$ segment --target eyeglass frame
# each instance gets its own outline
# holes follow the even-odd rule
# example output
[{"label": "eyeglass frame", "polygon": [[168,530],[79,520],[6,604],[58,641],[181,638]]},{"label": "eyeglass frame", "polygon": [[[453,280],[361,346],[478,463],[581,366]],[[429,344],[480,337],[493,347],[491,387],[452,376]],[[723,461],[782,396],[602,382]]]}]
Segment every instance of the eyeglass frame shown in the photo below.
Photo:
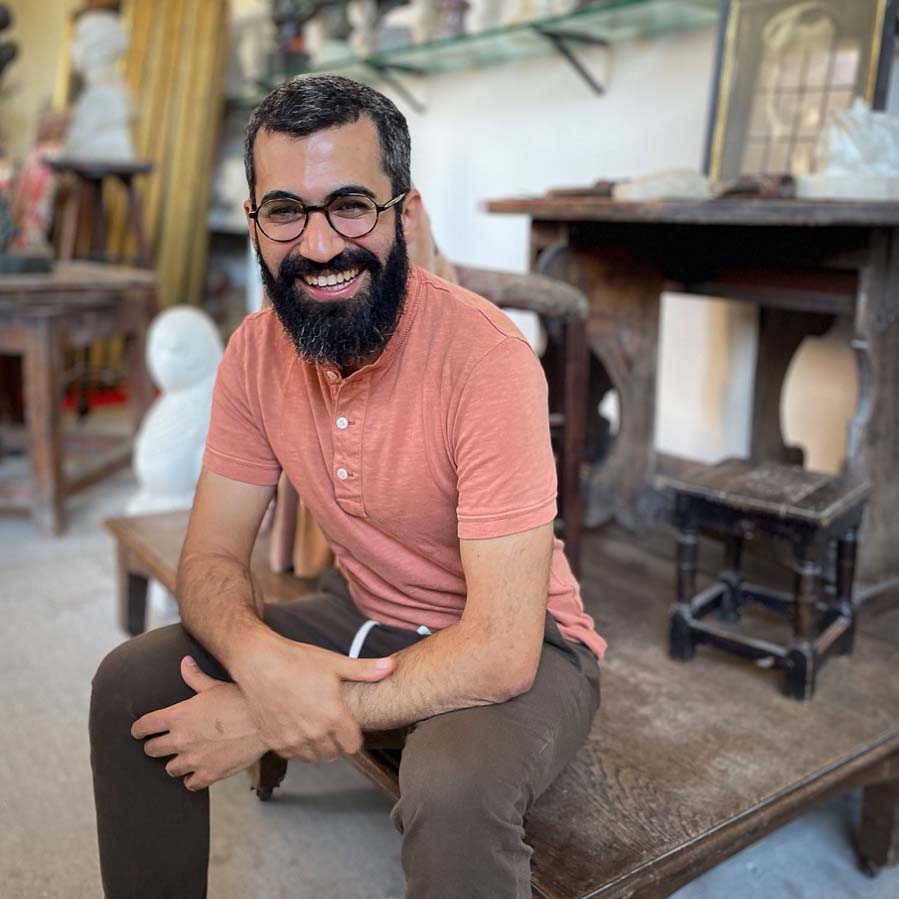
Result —
[{"label": "eyeglass frame", "polygon": [[[303,235],[308,225],[311,212],[322,212],[333,231],[344,239],[354,240],[367,236],[377,227],[381,213],[399,204],[408,194],[408,189],[383,204],[378,204],[372,197],[362,193],[354,193],[340,194],[331,198],[328,203],[321,205],[307,205],[297,198],[293,197],[272,197],[247,213],[266,238],[274,242],[287,243],[297,240]],[[284,239],[270,237],[258,221],[258,212],[268,201],[289,199],[299,204],[305,215],[305,220],[299,233],[293,237]],[[375,220],[371,228],[363,233],[352,237],[345,235],[335,227],[330,217],[329,206],[336,201],[348,197],[360,197],[371,202],[375,208],[376,214]]]}]

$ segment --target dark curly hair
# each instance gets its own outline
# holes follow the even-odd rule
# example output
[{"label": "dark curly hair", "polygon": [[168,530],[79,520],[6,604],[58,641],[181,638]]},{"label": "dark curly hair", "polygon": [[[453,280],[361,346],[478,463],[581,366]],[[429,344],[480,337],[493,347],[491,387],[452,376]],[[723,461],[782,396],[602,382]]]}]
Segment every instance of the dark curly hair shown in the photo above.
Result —
[{"label": "dark curly hair", "polygon": [[367,86],[340,76],[317,75],[290,79],[272,90],[251,113],[245,136],[245,167],[251,202],[255,207],[255,182],[254,147],[259,130],[304,137],[322,130],[356,122],[363,114],[371,119],[379,135],[382,168],[390,179],[394,197],[411,187],[410,165],[411,145],[407,122],[394,103],[382,94]]}]

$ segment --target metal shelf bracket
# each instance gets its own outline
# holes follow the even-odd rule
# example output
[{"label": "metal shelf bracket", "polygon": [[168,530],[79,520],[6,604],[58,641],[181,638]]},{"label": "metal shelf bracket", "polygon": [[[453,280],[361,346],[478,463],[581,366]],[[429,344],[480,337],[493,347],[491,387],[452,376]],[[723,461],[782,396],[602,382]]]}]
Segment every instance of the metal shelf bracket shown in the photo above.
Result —
[{"label": "metal shelf bracket", "polygon": [[552,43],[557,52],[567,61],[594,92],[601,97],[605,92],[605,88],[574,54],[569,44],[589,45],[610,48],[610,42],[604,38],[597,36],[579,33],[564,29],[557,29],[536,23],[533,27],[534,31]]},{"label": "metal shelf bracket", "polygon": [[379,75],[381,79],[395,90],[416,113],[423,114],[427,111],[425,104],[415,97],[402,81],[397,77],[397,73],[416,76],[423,76],[427,74],[424,70],[414,66],[397,63],[389,63],[368,59],[364,63]]}]

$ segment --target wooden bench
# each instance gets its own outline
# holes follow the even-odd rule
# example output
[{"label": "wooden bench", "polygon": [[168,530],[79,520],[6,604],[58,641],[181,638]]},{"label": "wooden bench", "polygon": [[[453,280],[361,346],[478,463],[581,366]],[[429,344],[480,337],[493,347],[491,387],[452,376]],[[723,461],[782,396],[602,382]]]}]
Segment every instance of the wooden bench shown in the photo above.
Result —
[{"label": "wooden bench", "polygon": [[[820,675],[815,699],[801,705],[776,693],[774,671],[748,668],[743,661],[722,653],[700,652],[689,666],[667,658],[668,601],[674,576],[672,564],[647,555],[628,542],[593,533],[584,540],[584,600],[611,646],[602,668],[602,708],[588,740],[572,764],[534,806],[526,822],[527,840],[533,848],[533,895],[547,899],[660,899],[762,836],[821,803],[851,789],[863,786],[863,814],[855,845],[864,868],[871,874],[899,859],[899,606],[882,601],[861,608],[855,655],[832,660]],[[110,519],[106,524],[118,542],[120,622],[131,634],[143,629],[147,576],[154,576],[171,590],[188,513]],[[268,571],[265,546],[259,543],[252,565],[267,601],[294,597],[315,587],[309,582]],[[388,795],[397,796],[396,753],[363,752],[350,759]]]}]

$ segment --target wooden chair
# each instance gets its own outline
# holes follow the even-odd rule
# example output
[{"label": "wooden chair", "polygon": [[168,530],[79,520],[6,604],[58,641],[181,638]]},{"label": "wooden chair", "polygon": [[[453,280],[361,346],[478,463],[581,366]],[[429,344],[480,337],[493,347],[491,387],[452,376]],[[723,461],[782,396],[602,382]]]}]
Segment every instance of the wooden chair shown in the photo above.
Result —
[{"label": "wooden chair", "polygon": [[580,572],[580,558],[583,521],[583,498],[580,473],[584,452],[587,405],[587,380],[588,354],[586,335],[587,300],[576,288],[557,280],[534,274],[524,275],[465,266],[455,265],[459,285],[484,297],[500,307],[527,310],[537,315],[547,333],[548,345],[543,360],[549,386],[550,423],[557,463],[560,516],[567,557],[576,577]]},{"label": "wooden chair", "polygon": [[[585,453],[585,432],[588,400],[587,389],[588,351],[586,341],[587,300],[578,290],[559,281],[539,275],[524,275],[456,265],[452,273],[459,285],[489,300],[499,307],[530,311],[538,316],[547,334],[547,349],[542,360],[549,385],[550,427],[557,467],[560,516],[556,523],[564,538],[566,554],[575,576],[580,574],[583,503],[580,472]],[[306,513],[297,513],[296,493],[283,477],[277,493],[280,510],[276,511],[272,547],[272,567],[281,573],[290,567],[306,576],[322,572],[315,562],[321,558],[320,541],[309,534],[316,526],[310,526]],[[308,539],[297,548],[298,531],[306,531]]]}]

